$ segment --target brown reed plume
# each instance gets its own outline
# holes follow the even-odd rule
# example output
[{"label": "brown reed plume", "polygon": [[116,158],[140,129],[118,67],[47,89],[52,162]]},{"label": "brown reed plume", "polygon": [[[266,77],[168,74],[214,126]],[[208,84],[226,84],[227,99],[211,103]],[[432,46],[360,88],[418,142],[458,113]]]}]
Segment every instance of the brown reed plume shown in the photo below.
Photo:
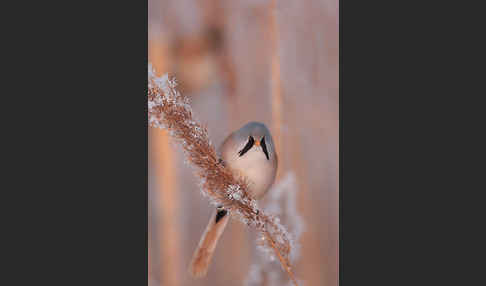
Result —
[{"label": "brown reed plume", "polygon": [[167,74],[159,78],[155,76],[150,63],[148,69],[148,118],[150,126],[166,129],[171,135],[182,147],[189,163],[196,167],[196,174],[201,178],[201,191],[214,205],[221,205],[237,217],[248,226],[256,228],[262,235],[263,244],[267,249],[271,249],[280,262],[282,267],[288,274],[294,285],[298,284],[291,269],[290,260],[291,243],[287,231],[280,223],[278,217],[264,214],[257,206],[256,202],[248,193],[248,183],[242,179],[236,178],[221,163],[213,146],[209,139],[207,128],[194,120],[188,98],[182,95],[175,89],[176,83],[174,79],[169,79]]}]

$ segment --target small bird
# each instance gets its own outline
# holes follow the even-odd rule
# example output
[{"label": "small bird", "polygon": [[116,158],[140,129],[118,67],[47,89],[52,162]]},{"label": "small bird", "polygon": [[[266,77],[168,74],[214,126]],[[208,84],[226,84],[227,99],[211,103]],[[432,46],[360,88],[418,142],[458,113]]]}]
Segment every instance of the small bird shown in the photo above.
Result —
[{"label": "small bird", "polygon": [[[257,122],[250,122],[231,134],[225,139],[220,148],[220,152],[223,164],[230,170],[235,177],[244,177],[249,184],[248,189],[249,194],[255,199],[259,199],[264,196],[274,182],[277,170],[278,163],[278,159],[272,137],[269,130],[263,123]],[[207,273],[216,245],[224,230],[229,219],[229,215],[227,210],[220,206],[214,211],[194,253],[189,267],[189,271],[192,276],[197,278],[204,277]]]}]

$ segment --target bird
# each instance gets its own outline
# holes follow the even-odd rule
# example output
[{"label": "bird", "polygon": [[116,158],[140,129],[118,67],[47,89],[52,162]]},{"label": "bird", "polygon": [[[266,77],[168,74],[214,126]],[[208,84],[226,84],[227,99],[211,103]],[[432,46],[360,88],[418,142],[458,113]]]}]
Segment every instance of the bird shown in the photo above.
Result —
[{"label": "bird", "polygon": [[[263,123],[254,121],[246,124],[226,137],[219,149],[220,157],[220,161],[237,178],[244,178],[248,183],[248,194],[257,200],[263,197],[273,184],[276,176],[278,164],[278,158],[273,139],[269,130]],[[189,273],[195,278],[201,278],[206,276],[209,266],[217,244],[226,226],[230,216],[228,212],[222,206],[218,206],[212,213],[207,226],[192,257],[189,267]]]}]

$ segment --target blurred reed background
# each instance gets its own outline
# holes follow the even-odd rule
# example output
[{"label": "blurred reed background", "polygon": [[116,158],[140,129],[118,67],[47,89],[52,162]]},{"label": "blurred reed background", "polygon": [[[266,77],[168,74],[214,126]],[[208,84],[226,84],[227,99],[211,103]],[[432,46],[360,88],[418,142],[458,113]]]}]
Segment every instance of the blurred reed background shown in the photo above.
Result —
[{"label": "blurred reed background", "polygon": [[[167,0],[148,0],[149,32],[148,39],[149,59],[158,75],[166,73],[177,78],[178,90],[191,98],[191,105],[197,119],[207,125],[213,143],[217,148],[227,135],[249,121],[262,121],[270,128],[277,145],[279,157],[279,167],[277,182],[291,172],[295,174],[297,209],[306,226],[299,240],[300,256],[293,264],[294,272],[303,285],[338,285],[338,236],[339,98],[338,82],[339,60],[338,0],[279,1]],[[181,149],[171,143],[170,137],[161,129],[149,128],[149,285],[244,285],[253,264],[257,261],[254,232],[237,220],[231,220],[219,243],[207,276],[203,279],[195,280],[188,275],[187,270],[193,252],[208,221],[212,209],[198,189],[198,180],[184,160]]]}]

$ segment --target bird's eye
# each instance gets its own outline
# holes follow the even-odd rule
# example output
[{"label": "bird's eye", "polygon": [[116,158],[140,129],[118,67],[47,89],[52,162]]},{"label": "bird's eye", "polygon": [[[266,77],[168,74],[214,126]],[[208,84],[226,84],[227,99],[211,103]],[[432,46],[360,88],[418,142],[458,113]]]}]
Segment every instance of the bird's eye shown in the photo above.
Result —
[{"label": "bird's eye", "polygon": [[265,137],[263,137],[260,142],[260,144],[262,147],[264,153],[265,153],[267,160],[269,160],[269,156],[266,145],[265,141]]},{"label": "bird's eye", "polygon": [[253,137],[251,136],[250,136],[247,143],[244,147],[243,149],[238,152],[240,157],[242,156],[249,150],[253,147],[254,143],[255,142]]}]

